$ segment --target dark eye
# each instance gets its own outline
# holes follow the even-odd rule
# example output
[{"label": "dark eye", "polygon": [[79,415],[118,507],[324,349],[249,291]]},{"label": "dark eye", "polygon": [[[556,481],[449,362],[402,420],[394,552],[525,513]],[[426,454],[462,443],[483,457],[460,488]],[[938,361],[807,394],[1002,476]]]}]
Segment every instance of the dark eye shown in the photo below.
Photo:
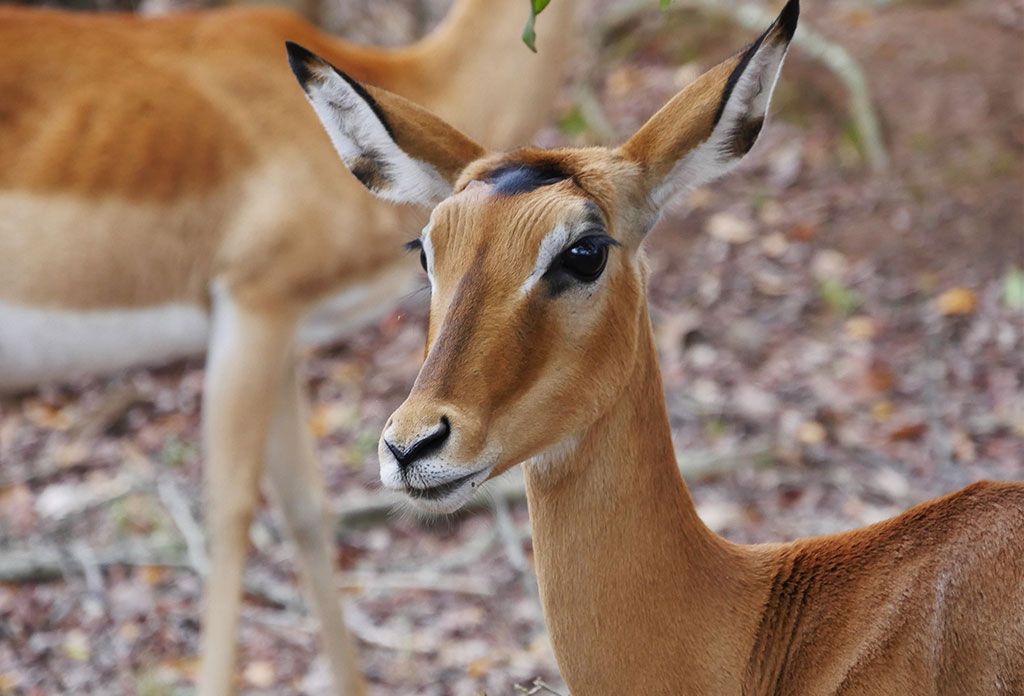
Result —
[{"label": "dark eye", "polygon": [[559,260],[561,267],[571,275],[584,282],[592,282],[600,276],[606,265],[608,253],[608,244],[597,237],[587,237],[579,241],[560,255]]},{"label": "dark eye", "polygon": [[427,259],[425,251],[422,247],[420,250],[420,263],[424,271],[427,271]]}]

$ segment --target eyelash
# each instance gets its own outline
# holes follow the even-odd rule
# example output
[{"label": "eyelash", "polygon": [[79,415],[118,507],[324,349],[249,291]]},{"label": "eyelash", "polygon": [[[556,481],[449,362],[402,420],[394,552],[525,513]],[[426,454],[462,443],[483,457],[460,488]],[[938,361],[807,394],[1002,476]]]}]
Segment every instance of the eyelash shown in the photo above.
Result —
[{"label": "eyelash", "polygon": [[573,247],[585,241],[589,241],[599,247],[609,248],[621,246],[621,243],[606,233],[601,232],[593,234],[584,234],[569,243],[560,253],[564,253]]}]

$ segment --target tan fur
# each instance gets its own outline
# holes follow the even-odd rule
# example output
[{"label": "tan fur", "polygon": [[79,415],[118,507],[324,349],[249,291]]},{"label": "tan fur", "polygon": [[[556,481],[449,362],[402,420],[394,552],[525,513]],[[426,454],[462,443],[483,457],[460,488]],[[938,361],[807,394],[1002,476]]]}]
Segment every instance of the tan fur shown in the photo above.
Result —
[{"label": "tan fur", "polygon": [[[578,696],[614,694],[730,696],[1011,696],[1024,690],[1024,484],[982,482],[867,528],[785,544],[742,546],[721,539],[701,522],[676,463],[647,305],[643,234],[656,216],[649,193],[684,158],[713,136],[714,113],[737,59],[732,59],[685,90],[619,150],[524,150],[465,162],[451,196],[435,207],[424,243],[431,244],[433,283],[427,357],[409,397],[390,418],[381,440],[382,481],[422,502],[432,495],[448,510],[459,506],[482,471],[491,478],[524,461],[540,596],[559,667],[570,691]],[[601,278],[558,287],[555,274],[533,286],[524,285],[554,229],[588,234],[590,205],[599,209],[605,231],[621,244],[611,249]],[[518,166],[564,173],[560,180],[503,193],[493,174]],[[753,125],[763,114],[744,114],[721,146],[722,167],[751,144]],[[763,40],[773,70],[782,64],[778,41],[788,41],[796,22],[793,1]]]},{"label": "tan fur", "polygon": [[[248,546],[248,527],[265,459],[271,484],[297,546],[338,690],[346,694],[366,693],[334,591],[329,540],[322,523],[326,508],[313,444],[304,422],[306,406],[294,353],[294,334],[308,311],[327,296],[414,268],[415,260],[396,261],[395,250],[423,222],[420,214],[377,203],[340,164],[288,69],[284,41],[300,41],[366,83],[383,86],[425,106],[492,145],[519,146],[545,121],[571,42],[565,41],[574,3],[561,0],[545,12],[538,57],[530,54],[518,39],[528,8],[516,0],[460,0],[436,32],[412,47],[390,51],[347,44],[326,35],[289,12],[272,9],[228,9],[150,18],[0,7],[0,305],[84,312],[177,303],[211,309],[214,326],[204,401],[204,449],[212,566],[205,598],[199,693],[208,696],[230,691],[242,571]],[[511,109],[499,95],[521,103]],[[75,354],[65,360],[73,372]]]}]

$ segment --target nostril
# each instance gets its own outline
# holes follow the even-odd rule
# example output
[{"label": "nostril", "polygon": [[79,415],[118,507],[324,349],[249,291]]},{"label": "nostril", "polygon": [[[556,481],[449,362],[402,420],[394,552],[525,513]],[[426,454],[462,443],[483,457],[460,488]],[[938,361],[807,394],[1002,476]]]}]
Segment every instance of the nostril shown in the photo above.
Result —
[{"label": "nostril", "polygon": [[443,416],[440,420],[439,427],[431,433],[413,443],[404,450],[385,439],[385,444],[398,462],[400,468],[405,469],[418,460],[440,449],[448,438],[451,432],[450,423],[447,417]]}]

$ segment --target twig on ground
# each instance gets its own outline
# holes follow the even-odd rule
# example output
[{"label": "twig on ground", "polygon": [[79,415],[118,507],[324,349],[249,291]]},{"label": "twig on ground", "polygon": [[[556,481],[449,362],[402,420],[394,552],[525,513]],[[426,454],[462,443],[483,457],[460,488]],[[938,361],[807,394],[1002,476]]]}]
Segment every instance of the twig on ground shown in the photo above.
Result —
[{"label": "twig on ground", "polygon": [[[370,527],[394,519],[401,500],[397,494],[384,491],[376,491],[368,493],[349,494],[335,503],[338,529],[349,529]],[[521,476],[507,475],[488,483],[486,493],[476,495],[462,508],[467,511],[473,511],[490,507],[490,497],[503,496],[512,504],[525,500],[525,492]]]},{"label": "twig on ground", "polygon": [[106,590],[104,581],[96,555],[92,549],[82,541],[76,541],[69,549],[70,554],[84,575],[88,589],[102,604],[106,605]]},{"label": "twig on ground", "polygon": [[185,542],[189,561],[200,577],[206,578],[208,570],[208,558],[206,552],[206,541],[204,531],[192,514],[188,499],[173,480],[169,476],[161,475],[157,481],[157,495],[175,523]]},{"label": "twig on ground", "polygon": [[424,654],[434,653],[443,642],[440,636],[425,636],[421,633],[411,631],[399,633],[389,631],[376,624],[364,611],[355,605],[350,603],[345,605],[345,622],[355,635],[362,641],[397,651]]},{"label": "twig on ground", "polygon": [[431,570],[438,574],[443,574],[472,565],[488,552],[497,539],[497,530],[491,525],[476,534],[467,542],[441,558],[431,565]]},{"label": "twig on ground", "polygon": [[[774,443],[767,440],[756,440],[733,454],[717,454],[709,452],[681,452],[677,455],[680,469],[684,476],[695,477],[732,470],[748,464],[759,465],[770,460],[778,451]],[[396,494],[380,491],[352,494],[335,503],[339,530],[370,527],[394,519],[400,502]],[[517,504],[525,501],[526,497],[522,475],[516,469],[508,474],[486,484],[485,492],[472,498],[463,509],[470,512],[493,506],[493,501],[501,498],[508,504]],[[491,541],[484,538],[484,549],[473,548],[469,561],[486,551]],[[454,568],[466,562],[459,554],[451,563],[442,563],[446,568]]]},{"label": "twig on ground", "polygon": [[494,594],[494,589],[490,583],[469,575],[461,574],[442,574],[431,569],[419,572],[403,573],[390,572],[382,574],[367,572],[344,572],[339,575],[338,588],[351,590],[358,589],[369,591],[421,590],[435,592],[444,592],[482,596],[490,596]]},{"label": "twig on ground", "polygon": [[552,694],[556,696],[563,696],[552,688],[542,680],[538,678],[534,680],[530,687],[525,687],[518,684],[514,685],[514,689],[519,693],[524,694],[527,696],[534,696],[537,694],[545,693]]},{"label": "twig on ground", "polygon": [[[889,165],[888,155],[866,77],[859,64],[846,49],[801,23],[791,43],[820,62],[837,75],[847,91],[849,102],[848,107],[851,120],[861,142],[868,165],[875,172],[885,171]],[[718,0],[673,0],[668,10],[694,9],[706,13],[725,17],[747,28],[762,32],[774,20],[774,16],[758,6],[746,3],[737,4]],[[600,28],[605,34],[639,14],[650,11],[652,4],[649,0],[626,0],[607,12]]]},{"label": "twig on ground", "polygon": [[91,408],[82,414],[71,427],[68,432],[72,439],[91,440],[101,435],[111,428],[142,396],[139,390],[131,380],[115,385],[110,385],[102,391],[100,400]]},{"label": "twig on ground", "polygon": [[[0,552],[0,582],[11,583],[36,583],[57,580],[65,576],[85,572],[81,566],[66,568],[66,564],[62,560],[62,552],[54,547],[37,547],[30,550],[11,550]],[[116,566],[139,567],[149,566],[191,570],[192,566],[183,558],[158,558],[147,551],[141,552],[137,549],[116,548],[94,553],[92,560],[96,568],[103,569]]]},{"label": "twig on ground", "polygon": [[[112,567],[159,567],[197,572],[191,561],[185,557],[163,555],[141,548],[113,548],[98,552],[76,545],[71,555],[75,563],[66,562],[60,549],[53,547],[40,547],[27,550],[0,552],[0,582],[18,584],[45,582],[79,574],[85,576],[91,591],[103,590],[101,570]],[[431,571],[420,573],[340,573],[339,587],[348,589],[365,588],[390,591],[407,590],[419,590],[488,596],[495,592],[489,583],[467,575],[446,575]],[[255,577],[250,572],[246,579],[245,592],[280,608],[291,608],[301,605],[298,593],[268,579]]]}]

